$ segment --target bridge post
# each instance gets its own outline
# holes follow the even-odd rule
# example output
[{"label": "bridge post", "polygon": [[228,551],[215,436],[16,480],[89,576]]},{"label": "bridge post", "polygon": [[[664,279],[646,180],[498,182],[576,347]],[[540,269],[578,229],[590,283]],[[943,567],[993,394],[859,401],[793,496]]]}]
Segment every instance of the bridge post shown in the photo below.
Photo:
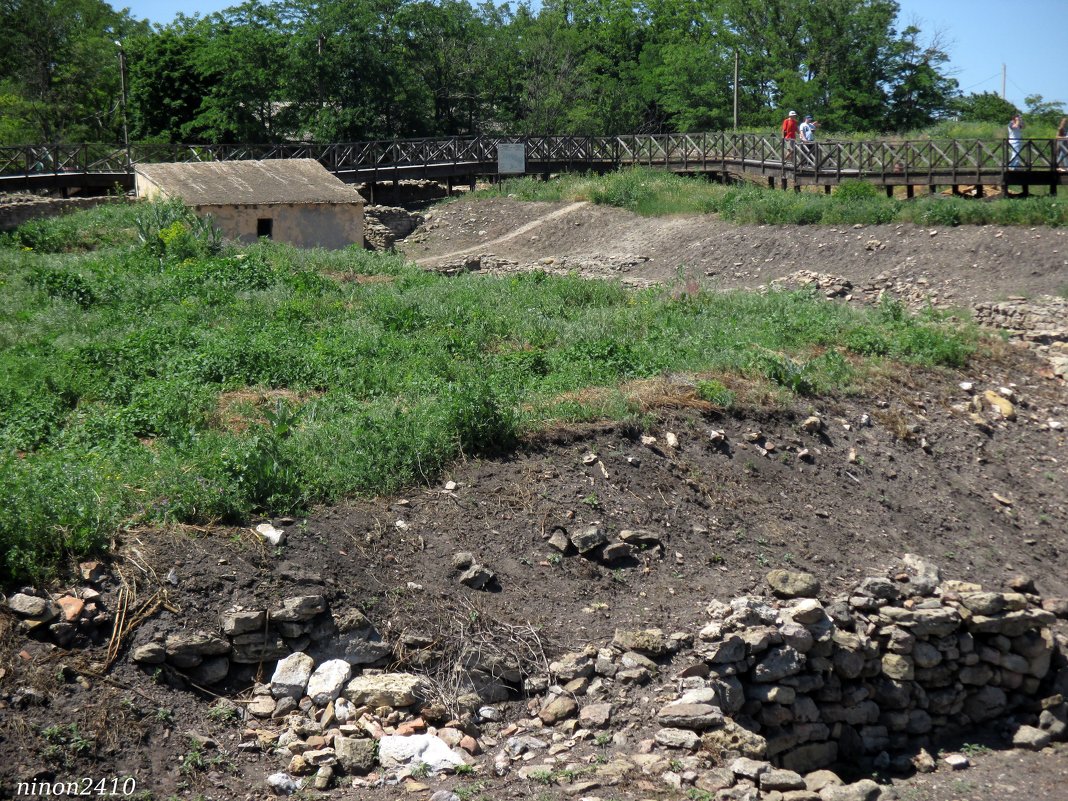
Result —
[{"label": "bridge post", "polygon": [[885,188],[886,197],[889,199],[893,199],[894,193],[894,189],[892,185],[887,185]]},{"label": "bridge post", "polygon": [[913,185],[909,184],[906,187],[906,198],[910,200],[914,198],[914,189]]},{"label": "bridge post", "polygon": [[768,188],[770,189],[774,189],[775,187],[775,179],[773,176],[769,176],[767,180],[768,182]]},{"label": "bridge post", "polygon": [[828,183],[823,185],[824,193],[826,195],[831,195],[832,193],[832,188],[831,184]]}]

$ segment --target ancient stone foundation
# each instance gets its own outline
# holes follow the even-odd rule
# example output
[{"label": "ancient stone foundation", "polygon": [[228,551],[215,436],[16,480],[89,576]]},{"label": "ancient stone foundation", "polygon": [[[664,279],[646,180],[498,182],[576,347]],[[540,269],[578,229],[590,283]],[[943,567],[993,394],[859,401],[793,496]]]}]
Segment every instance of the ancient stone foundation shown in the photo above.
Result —
[{"label": "ancient stone foundation", "polygon": [[[255,685],[240,703],[247,729],[240,750],[262,752],[275,766],[267,782],[281,792],[309,784],[322,790],[338,783],[375,787],[411,770],[450,771],[488,751],[494,773],[562,783],[583,764],[583,780],[596,786],[652,775],[675,789],[692,787],[722,801],[829,801],[881,798],[879,785],[867,780],[849,785],[819,769],[831,766],[905,771],[934,769],[933,751],[943,735],[1006,732],[1015,747],[1038,749],[1065,737],[1068,726],[1068,640],[1055,626],[1068,615],[1068,600],[1039,597],[1025,577],[996,592],[963,581],[942,581],[935,565],[908,554],[886,574],[865,578],[846,596],[821,601],[815,576],[778,569],[766,575],[768,594],[707,603],[707,620],[696,631],[617,630],[612,641],[545,659],[529,659],[534,639],[506,648],[469,647],[412,631],[388,644],[359,612],[333,613],[324,594],[298,595],[258,608],[224,608],[213,631],[161,630],[158,625],[135,635],[129,654],[150,670],[162,665],[200,685],[219,683],[247,664],[267,662],[271,682]],[[109,620],[103,593],[88,589],[57,596],[25,591],[8,598],[8,606],[36,636],[71,642]],[[612,759],[591,768],[579,755],[594,744],[612,748]],[[615,541],[603,536],[577,558],[602,559]],[[99,565],[83,576],[99,585]]]}]

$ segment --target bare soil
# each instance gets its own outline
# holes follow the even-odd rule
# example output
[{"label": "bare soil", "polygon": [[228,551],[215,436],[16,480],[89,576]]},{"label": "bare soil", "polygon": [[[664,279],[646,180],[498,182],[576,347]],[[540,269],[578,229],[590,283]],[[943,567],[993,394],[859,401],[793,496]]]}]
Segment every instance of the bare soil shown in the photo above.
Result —
[{"label": "bare soil", "polygon": [[[648,386],[649,423],[562,428],[532,436],[513,452],[461,460],[441,479],[403,494],[313,510],[306,519],[273,521],[289,534],[281,552],[263,548],[249,530],[219,528],[128,532],[120,538],[104,596],[116,609],[121,578],[137,589],[139,603],[156,596],[141,635],[160,627],[216,630],[220,609],[312,590],[325,593],[334,612],[361,609],[390,642],[407,633],[456,636],[458,620],[534,628],[548,656],[610,641],[617,627],[697,632],[709,600],[766,592],[764,575],[776,566],[805,570],[821,579],[824,597],[845,592],[865,575],[885,574],[906,551],[939,563],[943,576],[1001,588],[1013,576],[1026,573],[1044,596],[1068,596],[1068,438],[1047,422],[1068,419],[1068,390],[1028,348],[1011,343],[992,347],[965,371],[915,371],[885,376],[866,396],[797,401],[793,406],[719,411],[698,402],[682,380]],[[497,256],[499,269],[558,268],[641,283],[677,281],[679,270],[720,287],[754,287],[801,269],[836,273],[860,286],[883,273],[962,306],[1012,295],[1054,293],[1068,287],[1068,241],[1064,231],[984,228],[931,230],[899,225],[856,229],[741,227],[706,218],[643,219],[618,210],[582,205],[538,222],[567,205],[465,200],[436,208],[427,227],[403,244],[406,254],[434,268],[473,252]],[[4,616],[0,666],[0,797],[12,797],[19,780],[132,777],[155,798],[263,799],[266,775],[286,767],[264,753],[237,751],[243,724],[208,714],[215,697],[170,671],[148,672],[129,661],[129,646],[106,668],[106,644],[69,653],[27,638]],[[1035,754],[1009,749],[1003,729],[974,731],[946,749],[969,745],[973,767],[891,779],[902,799],[914,801],[1064,800],[1068,755],[1063,744]],[[547,537],[597,522],[611,530],[651,528],[664,537],[665,551],[612,569],[572,556],[557,559]],[[435,789],[482,786],[475,798],[564,798],[568,792],[493,773],[490,748],[475,775],[425,781],[426,788],[334,789],[334,798],[427,798]],[[977,426],[962,409],[974,392],[1012,386],[1019,417]],[[468,550],[498,574],[494,592],[475,592],[459,585],[451,556]],[[605,799],[684,798],[686,793],[647,778],[589,792]],[[653,731],[640,692],[619,718],[631,752]],[[255,669],[213,693],[247,700]],[[188,731],[212,737],[218,745],[191,764]],[[44,734],[48,727],[75,724],[88,745]],[[814,412],[828,423],[821,434],[803,433],[799,423]],[[505,724],[528,716],[521,700],[504,706]],[[573,758],[594,760],[601,751],[588,742]],[[712,429],[726,433],[726,448],[709,441]]]}]

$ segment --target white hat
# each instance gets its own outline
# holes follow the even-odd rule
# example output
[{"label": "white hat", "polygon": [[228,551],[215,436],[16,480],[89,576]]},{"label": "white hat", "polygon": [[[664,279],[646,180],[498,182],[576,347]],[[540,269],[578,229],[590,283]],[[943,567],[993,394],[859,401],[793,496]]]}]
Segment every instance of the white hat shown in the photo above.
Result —
[{"label": "white hat", "polygon": [[788,116],[792,117],[796,117],[797,116],[797,112],[793,110],[790,110]]}]

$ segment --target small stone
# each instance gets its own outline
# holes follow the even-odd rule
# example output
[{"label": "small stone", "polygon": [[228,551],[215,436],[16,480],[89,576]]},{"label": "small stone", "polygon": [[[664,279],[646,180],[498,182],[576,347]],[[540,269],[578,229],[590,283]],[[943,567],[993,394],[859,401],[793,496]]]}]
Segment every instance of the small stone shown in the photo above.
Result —
[{"label": "small stone", "polygon": [[969,759],[962,754],[949,754],[943,758],[943,762],[953,770],[962,770],[968,768],[971,764]]},{"label": "small stone", "polygon": [[783,569],[777,569],[769,572],[766,576],[767,583],[776,594],[783,598],[806,597],[815,597],[820,591],[820,581],[811,574],[800,571],[791,571]]},{"label": "small stone", "polygon": [[926,749],[922,749],[912,758],[911,763],[918,773],[931,773],[936,771],[937,765],[933,757]]},{"label": "small stone", "polygon": [[455,570],[462,571],[466,570],[475,563],[475,557],[473,553],[465,551],[455,553],[452,558],[452,565]]},{"label": "small stone", "polygon": [[1013,747],[1036,751],[1041,750],[1050,744],[1052,740],[1050,733],[1041,729],[1031,726],[1025,725],[1019,727],[1013,735]]},{"label": "small stone", "polygon": [[268,776],[266,781],[271,790],[280,795],[291,795],[301,789],[303,783],[283,771]]},{"label": "small stone", "polygon": [[689,750],[695,750],[701,745],[701,738],[697,733],[689,730],[669,727],[658,730],[655,737],[656,742],[664,747],[671,748]]},{"label": "small stone", "polygon": [[565,719],[574,716],[578,709],[578,704],[574,699],[566,695],[558,695],[547,702],[540,711],[538,717],[547,725],[552,725]]},{"label": "small stone", "polygon": [[285,531],[277,528],[268,523],[263,523],[256,526],[253,530],[259,537],[272,546],[278,546],[284,543],[285,539]]},{"label": "small stone", "polygon": [[478,564],[473,564],[459,578],[460,583],[473,589],[478,590],[486,589],[492,585],[496,579],[495,573],[485,566]]},{"label": "small stone", "polygon": [[607,535],[600,526],[589,526],[575,532],[571,537],[572,544],[580,554],[586,554],[598,547],[604,544],[608,541]]},{"label": "small stone", "polygon": [[991,390],[988,390],[983,393],[983,398],[987,406],[991,408],[1001,417],[1006,420],[1012,421],[1016,419],[1016,412],[1014,404],[1007,398]]},{"label": "small stone", "polygon": [[17,592],[8,598],[8,606],[15,613],[21,617],[36,620],[48,620],[54,618],[57,613],[48,599]]}]

